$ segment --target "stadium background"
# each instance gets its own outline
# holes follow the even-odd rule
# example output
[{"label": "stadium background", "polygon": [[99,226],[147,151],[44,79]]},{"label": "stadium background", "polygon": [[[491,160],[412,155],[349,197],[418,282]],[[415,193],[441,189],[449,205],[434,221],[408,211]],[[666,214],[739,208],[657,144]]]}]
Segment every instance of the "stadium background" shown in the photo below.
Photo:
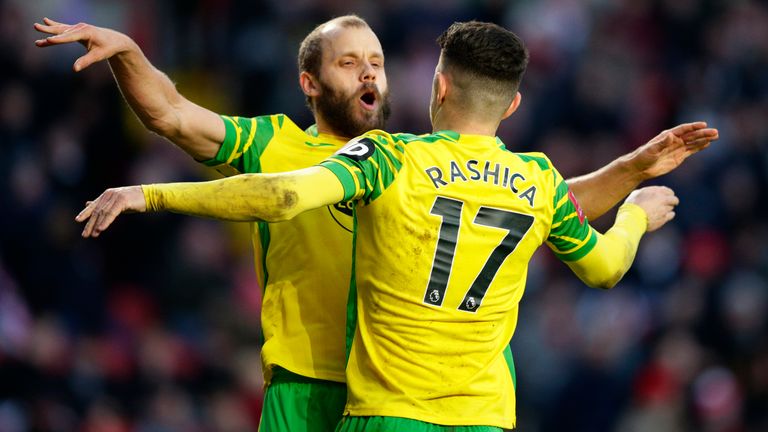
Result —
[{"label": "stadium background", "polygon": [[[83,240],[73,219],[84,203],[107,187],[136,183],[214,178],[175,147],[144,131],[121,98],[105,63],[75,75],[70,66],[83,51],[81,45],[38,49],[32,23],[46,16],[65,22],[85,21],[125,32],[137,40],[151,61],[174,79],[183,95],[217,112],[250,116],[284,111],[304,127],[312,121],[297,85],[295,58],[300,39],[319,21],[354,11],[368,20],[383,42],[394,106],[389,130],[428,131],[427,103],[437,48],[433,39],[453,21],[472,19],[497,21],[520,34],[531,50],[531,63],[524,80],[522,109],[500,129],[500,135],[514,150],[545,150],[566,177],[589,172],[679,122],[702,119],[720,130],[721,140],[657,183],[673,186],[681,200],[675,221],[643,241],[634,268],[614,291],[606,293],[586,288],[545,250],[534,259],[513,345],[519,376],[519,431],[768,431],[768,224],[765,220],[768,178],[768,9],[765,2],[713,0],[367,1],[194,0],[190,1],[0,0],[0,431],[152,431],[254,431],[259,414],[261,383],[259,363],[259,287],[255,284],[247,231],[241,226],[171,215],[125,216],[100,239]],[[612,220],[608,215],[595,223],[604,230]]]}]

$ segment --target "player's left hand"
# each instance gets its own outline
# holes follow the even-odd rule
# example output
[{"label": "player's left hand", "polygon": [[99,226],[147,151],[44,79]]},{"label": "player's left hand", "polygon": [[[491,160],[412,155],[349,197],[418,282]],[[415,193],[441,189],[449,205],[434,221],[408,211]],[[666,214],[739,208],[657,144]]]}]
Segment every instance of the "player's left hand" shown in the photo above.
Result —
[{"label": "player's left hand", "polygon": [[646,180],[666,174],[679,166],[690,156],[708,147],[711,143],[719,138],[719,133],[717,129],[707,127],[706,122],[694,122],[681,124],[671,129],[662,132],[645,144],[629,154],[629,164]]},{"label": "player's left hand", "polygon": [[85,208],[74,218],[78,222],[87,222],[81,234],[83,238],[94,237],[98,237],[100,233],[107,229],[116,218],[122,213],[139,212],[146,212],[146,201],[141,186],[129,186],[125,187],[108,189],[99,196],[96,200],[87,202]]}]

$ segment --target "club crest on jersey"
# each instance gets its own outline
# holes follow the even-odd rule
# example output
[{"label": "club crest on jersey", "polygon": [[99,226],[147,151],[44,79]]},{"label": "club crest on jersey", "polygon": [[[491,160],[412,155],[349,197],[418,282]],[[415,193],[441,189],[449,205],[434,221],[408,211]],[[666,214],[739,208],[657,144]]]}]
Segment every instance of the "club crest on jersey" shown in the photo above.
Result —
[{"label": "club crest on jersey", "polygon": [[586,217],[583,210],[580,206],[575,196],[572,191],[568,191],[568,197],[571,202],[574,206],[580,223],[581,224],[583,225],[586,218]]},{"label": "club crest on jersey", "polygon": [[346,202],[342,202],[334,204],[333,207],[340,212],[348,216],[353,216],[353,203],[352,201],[348,201]]},{"label": "club crest on jersey", "polygon": [[327,207],[329,214],[338,225],[345,230],[351,233],[353,232],[353,213],[354,203],[351,201],[333,204]]},{"label": "club crest on jersey", "polygon": [[368,158],[375,152],[375,144],[371,139],[363,137],[351,141],[346,145],[337,151],[336,154],[345,156],[353,160],[360,161],[366,160]]}]

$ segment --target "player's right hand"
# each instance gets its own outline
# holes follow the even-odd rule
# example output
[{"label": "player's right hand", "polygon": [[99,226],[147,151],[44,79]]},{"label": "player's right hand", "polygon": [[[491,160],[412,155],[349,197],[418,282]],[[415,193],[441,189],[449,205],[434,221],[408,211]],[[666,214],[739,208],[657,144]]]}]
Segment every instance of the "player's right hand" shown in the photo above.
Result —
[{"label": "player's right hand", "polygon": [[664,186],[650,186],[634,190],[627,199],[626,202],[635,204],[641,207],[646,212],[648,219],[648,224],[647,231],[650,232],[659,228],[675,217],[674,207],[679,204],[679,200],[672,189]]},{"label": "player's right hand", "polygon": [[73,66],[74,72],[79,72],[92,64],[109,58],[129,48],[132,41],[128,36],[113,30],[99,27],[84,23],[72,25],[60,23],[44,17],[43,24],[35,23],[34,27],[37,31],[51,35],[45,38],[36,40],[35,44],[39,47],[45,47],[75,42],[79,42],[87,48],[87,53],[76,60]]},{"label": "player's right hand", "polygon": [[83,238],[94,237],[98,237],[100,233],[107,229],[116,218],[122,213],[139,212],[146,212],[146,201],[141,186],[129,186],[125,187],[108,189],[99,196],[96,200],[87,202],[85,208],[74,218],[78,222],[87,222],[81,234]]}]

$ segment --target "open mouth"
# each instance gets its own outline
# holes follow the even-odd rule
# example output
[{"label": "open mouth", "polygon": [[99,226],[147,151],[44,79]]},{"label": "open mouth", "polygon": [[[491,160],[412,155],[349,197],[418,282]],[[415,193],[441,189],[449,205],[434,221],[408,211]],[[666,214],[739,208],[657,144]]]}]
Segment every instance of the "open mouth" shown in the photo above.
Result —
[{"label": "open mouth", "polygon": [[371,91],[362,94],[361,98],[360,96],[360,101],[361,101],[364,108],[371,110],[375,109],[376,100],[376,96],[375,92]]}]

